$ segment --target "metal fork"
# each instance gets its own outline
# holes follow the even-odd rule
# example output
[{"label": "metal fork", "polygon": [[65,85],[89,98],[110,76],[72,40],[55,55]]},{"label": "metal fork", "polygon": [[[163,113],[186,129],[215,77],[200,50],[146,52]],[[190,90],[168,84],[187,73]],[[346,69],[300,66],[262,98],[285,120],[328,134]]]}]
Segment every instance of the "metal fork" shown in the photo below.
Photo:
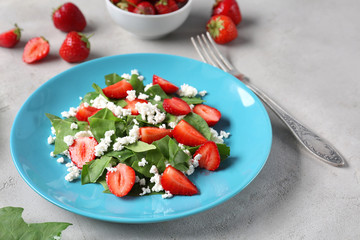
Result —
[{"label": "metal fork", "polygon": [[253,85],[246,76],[238,71],[219,51],[209,33],[196,36],[196,39],[191,36],[191,40],[196,50],[200,56],[203,62],[210,64],[223,70],[231,74],[240,80],[260,98],[288,127],[303,146],[318,158],[323,161],[334,166],[344,166],[345,161],[338,151],[322,138],[306,127],[293,117],[258,88]]}]

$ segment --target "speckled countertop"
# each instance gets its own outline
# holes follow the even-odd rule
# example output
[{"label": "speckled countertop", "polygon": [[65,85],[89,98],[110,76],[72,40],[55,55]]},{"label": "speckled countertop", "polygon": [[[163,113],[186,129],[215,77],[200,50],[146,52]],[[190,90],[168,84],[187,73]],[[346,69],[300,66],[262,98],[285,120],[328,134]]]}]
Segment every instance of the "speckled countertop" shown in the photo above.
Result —
[{"label": "speckled countertop", "polygon": [[[281,122],[269,111],[273,129],[273,143],[270,156],[265,166],[256,179],[238,195],[221,205],[202,213],[170,222],[139,225],[108,223],[80,216],[57,207],[41,197],[28,186],[18,173],[11,158],[9,140],[12,123],[21,106],[33,91],[55,75],[74,66],[60,59],[57,53],[65,35],[54,28],[50,17],[52,9],[64,1],[24,1],[0,1],[0,28],[3,32],[17,22],[24,30],[22,40],[15,49],[0,49],[0,207],[15,206],[24,208],[23,218],[29,222],[63,221],[73,223],[62,233],[62,239],[283,239],[360,239],[359,217],[360,213],[360,130],[358,126],[360,121],[360,14],[360,1],[355,0],[341,1],[337,0],[299,1],[292,0],[266,1],[239,1],[244,20],[239,27],[239,38],[221,49],[235,65],[249,76],[257,86],[264,90],[292,114],[332,143],[343,154],[348,164],[341,168],[336,168],[318,161],[305,151]],[[202,33],[209,16],[212,2],[207,0],[195,0],[188,20],[176,31],[161,40],[140,40],[115,25],[107,14],[103,1],[90,0],[86,1],[74,0],[84,13],[88,21],[87,33],[96,33],[91,39],[92,48],[89,60],[105,56],[130,53],[147,52],[172,54],[199,59],[189,40],[190,36]],[[50,41],[51,49],[46,61],[33,65],[23,63],[21,57],[26,40],[38,35],[43,35]]]}]

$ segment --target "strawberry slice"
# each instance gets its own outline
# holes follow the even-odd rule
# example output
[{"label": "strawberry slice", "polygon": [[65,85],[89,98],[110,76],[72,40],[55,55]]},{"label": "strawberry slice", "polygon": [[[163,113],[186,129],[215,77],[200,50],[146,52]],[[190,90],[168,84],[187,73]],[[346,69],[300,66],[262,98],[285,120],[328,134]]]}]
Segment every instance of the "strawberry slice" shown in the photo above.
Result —
[{"label": "strawberry slice", "polygon": [[207,122],[208,126],[213,126],[219,121],[221,117],[221,113],[215,108],[211,107],[207,105],[202,104],[198,104],[193,108],[193,112],[199,115]]},{"label": "strawberry slice", "polygon": [[180,171],[170,165],[168,166],[167,166],[161,177],[161,184],[164,190],[169,191],[171,194],[176,195],[185,195],[190,196],[198,193],[198,190],[196,186]]},{"label": "strawberry slice", "polygon": [[191,112],[191,109],[189,105],[183,100],[179,98],[175,97],[174,97],[170,99],[164,99],[163,103],[163,107],[165,111],[169,113],[177,116],[182,115],[186,115]]},{"label": "strawberry slice", "polygon": [[148,103],[148,101],[141,99],[136,99],[132,101],[130,101],[126,99],[124,100],[128,103],[127,104],[124,108],[125,109],[129,109],[131,110],[131,114],[134,115],[139,115],[139,113],[137,109],[135,107],[136,103]]},{"label": "strawberry slice", "polygon": [[82,169],[83,165],[95,159],[95,146],[99,144],[98,143],[94,137],[80,137],[75,139],[73,144],[69,147],[69,151],[71,160],[78,168]]},{"label": "strawberry slice", "polygon": [[179,88],[175,85],[167,80],[156,75],[153,75],[153,85],[158,84],[162,89],[165,93],[170,94],[177,92]]},{"label": "strawberry slice", "polygon": [[127,91],[129,90],[133,90],[133,88],[131,84],[125,80],[122,80],[118,82],[103,89],[102,88],[103,92],[107,97],[117,99],[125,98],[127,95]]},{"label": "strawberry slice", "polygon": [[210,141],[208,141],[199,147],[199,149],[193,154],[194,158],[197,154],[201,154],[201,157],[199,161],[199,166],[208,170],[212,171],[216,170],[219,166],[220,162],[220,157],[219,152],[217,146],[214,142]]},{"label": "strawberry slice", "polygon": [[30,39],[25,46],[23,54],[23,61],[27,63],[33,63],[38,61],[44,58],[49,54],[50,48],[49,42],[44,38],[42,37],[37,37]]},{"label": "strawberry slice", "polygon": [[75,116],[79,121],[85,121],[89,123],[88,120],[88,118],[92,116],[97,113],[97,112],[101,110],[101,109],[96,108],[91,106],[85,106],[84,103],[80,105],[77,112]]},{"label": "strawberry slice", "polygon": [[130,167],[125,164],[121,163],[120,163],[114,168],[117,170],[109,171],[107,172],[106,177],[106,181],[109,188],[110,192],[119,197],[122,197],[128,194],[132,188],[135,182],[136,177],[135,175],[135,171]]},{"label": "strawberry slice", "polygon": [[151,143],[160,139],[166,136],[168,136],[172,137],[172,129],[159,128],[155,127],[142,127],[139,129],[140,133],[140,140],[147,143],[151,144]]},{"label": "strawberry slice", "polygon": [[173,130],[173,137],[180,143],[189,146],[197,146],[202,144],[208,141],[200,132],[187,122],[185,120],[181,120],[175,127]]}]

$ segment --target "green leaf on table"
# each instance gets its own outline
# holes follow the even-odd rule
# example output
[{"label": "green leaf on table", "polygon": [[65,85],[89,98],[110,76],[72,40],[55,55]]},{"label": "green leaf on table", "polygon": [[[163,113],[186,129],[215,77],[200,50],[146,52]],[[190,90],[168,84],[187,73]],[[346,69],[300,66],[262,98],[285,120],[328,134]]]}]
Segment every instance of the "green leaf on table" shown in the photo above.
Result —
[{"label": "green leaf on table", "polygon": [[105,75],[105,84],[108,86],[112,85],[124,79],[117,74],[118,73],[110,73],[112,74]]},{"label": "green leaf on table", "polygon": [[22,240],[29,239],[43,240],[54,239],[55,236],[60,238],[62,231],[66,229],[72,223],[60,222],[31,223],[29,224],[24,221],[22,217],[23,208],[15,207],[5,207],[0,209],[0,239],[13,240]]},{"label": "green leaf on table", "polygon": [[210,140],[211,136],[210,128],[209,127],[205,120],[200,116],[199,115],[192,112],[191,112],[183,118],[183,119],[199,131],[206,139]]},{"label": "green leaf on table", "polygon": [[68,149],[68,148],[67,144],[63,141],[64,137],[69,135],[74,136],[77,132],[82,131],[88,130],[88,126],[87,122],[78,121],[77,123],[78,127],[77,129],[71,129],[71,124],[74,122],[67,120],[69,119],[62,119],[54,115],[47,113],[46,112],[46,116],[50,119],[51,123],[55,130],[56,131],[55,148],[53,152],[56,155],[61,153]]}]

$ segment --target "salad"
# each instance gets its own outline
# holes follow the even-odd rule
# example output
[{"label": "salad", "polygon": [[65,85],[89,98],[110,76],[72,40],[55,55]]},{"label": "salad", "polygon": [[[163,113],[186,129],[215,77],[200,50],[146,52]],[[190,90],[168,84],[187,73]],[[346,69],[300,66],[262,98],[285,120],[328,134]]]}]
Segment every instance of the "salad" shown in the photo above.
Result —
[{"label": "salad", "polygon": [[223,141],[231,134],[221,130],[219,134],[213,127],[221,118],[221,113],[216,109],[205,104],[203,98],[208,92],[199,90],[185,83],[179,87],[167,80],[157,75],[153,75],[152,83],[145,85],[143,76],[136,70],[132,70],[130,74],[121,74],[113,73],[105,76],[106,88],[101,88],[97,84],[93,84],[94,91],[80,98],[81,102],[78,107],[70,107],[69,111],[62,112],[61,117],[46,113],[52,125],[52,134],[48,138],[48,144],[54,144],[54,151],[49,154],[53,157],[57,157],[57,162],[66,164],[69,173],[65,176],[65,180],[72,181],[81,178],[81,184],[98,183],[102,185],[105,193],[111,193],[119,197],[128,196],[141,196],[149,194],[162,194],[162,198],[168,198],[174,195],[190,195],[199,194],[197,187],[192,183],[188,177],[198,167],[213,171],[217,170],[222,161],[230,155],[230,149]]}]

